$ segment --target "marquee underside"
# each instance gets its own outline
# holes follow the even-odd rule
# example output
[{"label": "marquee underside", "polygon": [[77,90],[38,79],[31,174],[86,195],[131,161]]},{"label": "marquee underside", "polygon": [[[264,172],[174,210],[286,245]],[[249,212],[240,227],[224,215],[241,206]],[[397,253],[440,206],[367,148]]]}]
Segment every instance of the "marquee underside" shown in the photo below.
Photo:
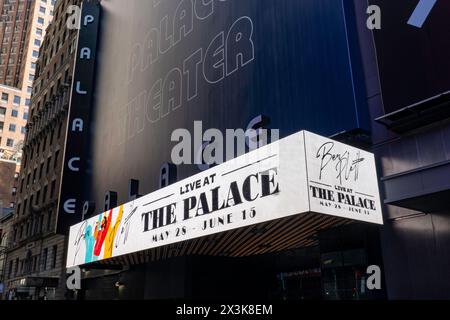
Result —
[{"label": "marquee underside", "polygon": [[[177,257],[193,255],[211,256],[242,257],[271,253],[302,247],[314,246],[318,244],[316,234],[320,231],[354,223],[353,220],[316,213],[305,213],[290,217],[241,228],[174,244],[128,254],[94,263],[102,265],[134,265],[164,260]],[[84,266],[89,267],[92,263]]]}]

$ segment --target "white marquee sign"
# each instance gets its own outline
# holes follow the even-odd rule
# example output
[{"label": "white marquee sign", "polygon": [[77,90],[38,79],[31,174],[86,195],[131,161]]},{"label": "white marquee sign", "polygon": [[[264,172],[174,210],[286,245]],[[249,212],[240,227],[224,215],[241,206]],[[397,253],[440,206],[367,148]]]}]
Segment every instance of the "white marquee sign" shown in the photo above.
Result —
[{"label": "white marquee sign", "polygon": [[383,224],[374,155],[370,153],[308,132],[302,131],[225,163],[130,202],[71,227],[68,246],[67,267],[71,267],[213,234],[307,212],[313,212],[378,224]]}]

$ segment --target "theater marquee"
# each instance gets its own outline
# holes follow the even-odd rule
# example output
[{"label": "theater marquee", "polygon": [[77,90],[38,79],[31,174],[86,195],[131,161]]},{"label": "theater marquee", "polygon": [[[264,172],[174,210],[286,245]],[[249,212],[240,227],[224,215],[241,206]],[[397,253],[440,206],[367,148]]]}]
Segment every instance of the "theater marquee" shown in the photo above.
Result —
[{"label": "theater marquee", "polygon": [[71,227],[67,260],[67,268],[184,241],[234,229],[305,213],[311,212],[378,224],[383,224],[374,155],[369,153],[308,132],[302,131],[165,188],[142,197]]}]

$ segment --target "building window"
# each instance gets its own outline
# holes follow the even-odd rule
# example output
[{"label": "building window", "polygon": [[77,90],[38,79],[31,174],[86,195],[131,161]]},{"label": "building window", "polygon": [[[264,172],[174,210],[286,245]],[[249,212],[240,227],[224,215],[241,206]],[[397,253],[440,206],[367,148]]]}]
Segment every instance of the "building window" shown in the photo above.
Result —
[{"label": "building window", "polygon": [[55,153],[54,168],[55,170],[58,164],[59,155],[60,151],[56,151]]},{"label": "building window", "polygon": [[13,101],[14,104],[19,105],[21,100],[21,98],[20,97],[15,95]]},{"label": "building window", "polygon": [[39,52],[35,50],[33,50],[32,55],[32,56],[37,58],[39,56]]},{"label": "building window", "polygon": [[56,268],[57,256],[57,245],[54,245],[53,248],[53,254],[51,266],[51,269],[55,269]]},{"label": "building window", "polygon": [[37,219],[33,219],[32,222],[31,236],[34,236],[37,232],[38,221]]},{"label": "building window", "polygon": [[[26,231],[25,236],[26,238],[29,237],[31,229],[30,228],[30,222],[28,221],[26,225]],[[31,205],[31,202],[30,203]]]},{"label": "building window", "polygon": [[33,259],[33,272],[36,272],[37,271],[38,261],[38,256],[35,256]]},{"label": "building window", "polygon": [[20,274],[24,274],[25,272],[25,260],[21,260],[20,263],[21,263],[20,266]]},{"label": "building window", "polygon": [[49,157],[47,162],[46,173],[47,175],[49,173],[51,162],[52,157]]},{"label": "building window", "polygon": [[44,215],[42,215],[40,216],[39,225],[39,233],[42,233],[43,231]]},{"label": "building window", "polygon": [[0,107],[0,116],[5,116],[6,114],[6,108],[2,107]]},{"label": "building window", "polygon": [[6,93],[2,93],[1,97],[1,101],[2,100],[7,102],[9,98],[9,95]]},{"label": "building window", "polygon": [[63,123],[61,122],[58,129],[58,140],[61,136],[62,132]]},{"label": "building window", "polygon": [[43,194],[42,202],[45,203],[47,196],[48,186],[46,185],[45,187],[44,185]]},{"label": "building window", "polygon": [[16,130],[16,125],[14,124],[10,124],[9,127],[9,131],[11,132],[15,132]]},{"label": "building window", "polygon": [[56,187],[56,180],[53,180],[51,185],[50,198],[52,199],[54,196],[55,191]]},{"label": "building window", "polygon": [[67,83],[69,78],[69,70],[66,70],[64,76],[64,82]]},{"label": "building window", "polygon": [[39,173],[39,179],[41,179],[43,174],[44,168],[44,163],[41,163]]},{"label": "building window", "polygon": [[14,140],[9,138],[7,140],[6,146],[7,144],[7,147],[14,147]]},{"label": "building window", "polygon": [[41,45],[41,41],[39,39],[35,39],[34,41],[34,45],[36,46],[40,46]]},{"label": "building window", "polygon": [[45,271],[47,267],[48,250],[48,248],[46,248],[43,250],[42,257],[42,268],[41,270]]},{"label": "building window", "polygon": [[24,202],[23,206],[22,215],[25,215],[28,203],[28,199],[25,199]]},{"label": "building window", "polygon": [[46,9],[46,8],[42,6],[41,5],[39,9],[40,13],[44,13],[45,15]]},{"label": "building window", "polygon": [[13,264],[13,260],[11,260],[10,262],[9,260],[8,274],[8,278],[10,278],[12,274]]},{"label": "building window", "polygon": [[15,118],[19,117],[18,116],[18,110],[14,110],[14,108],[11,112],[11,116]]},{"label": "building window", "polygon": [[15,264],[15,275],[17,276],[19,272],[19,258],[17,258]]},{"label": "building window", "polygon": [[48,213],[47,226],[47,231],[50,231],[51,229],[52,214],[52,210],[51,209]]},{"label": "building window", "polygon": [[44,24],[44,18],[40,17],[38,17],[38,23],[42,25]]},{"label": "building window", "polygon": [[34,196],[33,194],[30,198],[29,205],[29,209],[31,210],[33,206]]},{"label": "building window", "polygon": [[23,274],[21,275],[25,274],[25,260],[21,260],[20,274]]},{"label": "building window", "polygon": [[42,35],[43,33],[43,29],[39,28],[36,29],[36,34],[38,35]]}]

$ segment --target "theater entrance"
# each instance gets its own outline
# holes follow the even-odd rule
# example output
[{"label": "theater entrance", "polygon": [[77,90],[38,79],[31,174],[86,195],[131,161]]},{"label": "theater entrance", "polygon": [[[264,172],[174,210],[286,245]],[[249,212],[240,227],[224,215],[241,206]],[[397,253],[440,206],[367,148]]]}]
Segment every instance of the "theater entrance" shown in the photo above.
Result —
[{"label": "theater entrance", "polygon": [[175,256],[172,252],[172,257],[164,259],[140,263],[138,257],[124,257],[123,261],[136,262],[125,265],[90,264],[84,267],[82,289],[77,296],[83,299],[176,299],[216,300],[225,299],[273,299],[283,301],[310,300],[370,300],[384,297],[384,291],[371,291],[366,288],[366,270],[369,265],[381,265],[378,237],[378,226],[358,223],[354,223],[323,230],[310,237],[311,245],[244,257],[236,257],[195,255]]}]

